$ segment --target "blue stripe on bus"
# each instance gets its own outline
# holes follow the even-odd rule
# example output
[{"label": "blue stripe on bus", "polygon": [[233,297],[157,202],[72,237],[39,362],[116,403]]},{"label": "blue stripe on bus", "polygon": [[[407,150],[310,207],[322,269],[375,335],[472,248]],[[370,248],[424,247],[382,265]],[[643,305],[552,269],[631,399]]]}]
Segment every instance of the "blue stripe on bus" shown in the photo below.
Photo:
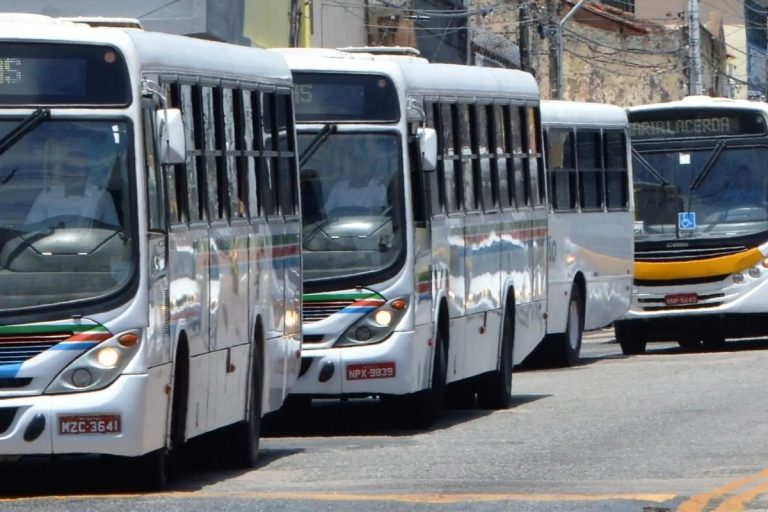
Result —
[{"label": "blue stripe on bus", "polygon": [[347,307],[337,312],[343,314],[348,314],[367,313],[376,309],[376,307]]},{"label": "blue stripe on bus", "polygon": [[49,350],[68,350],[66,351],[75,350],[84,350],[93,347],[98,343],[92,342],[67,342],[65,343],[60,343],[50,348]]},{"label": "blue stripe on bus", "polygon": [[0,365],[0,378],[14,378],[17,374],[21,367],[21,363],[16,363],[12,364],[4,364]]}]

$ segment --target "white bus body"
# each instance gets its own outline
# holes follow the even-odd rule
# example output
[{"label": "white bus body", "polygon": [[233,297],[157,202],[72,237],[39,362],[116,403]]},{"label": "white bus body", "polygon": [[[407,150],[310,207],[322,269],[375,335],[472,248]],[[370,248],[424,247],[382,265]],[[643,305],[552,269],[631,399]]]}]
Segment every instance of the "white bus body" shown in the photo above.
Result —
[{"label": "white bus body", "polygon": [[[537,85],[531,75],[517,71],[428,63],[419,57],[377,55],[351,50],[283,51],[294,74],[302,176],[304,287],[304,336],[302,373],[292,392],[301,397],[381,396],[412,407],[404,407],[416,424],[430,424],[441,404],[446,384],[454,384],[459,396],[475,396],[490,407],[509,407],[512,366],[521,362],[544,336],[546,303],[546,223],[545,190]],[[357,208],[334,213],[337,200],[327,190],[355,175],[363,175],[366,185],[337,196],[357,200]]]},{"label": "white bus body", "polygon": [[605,104],[546,100],[541,103],[542,124],[547,165],[550,210],[548,222],[549,248],[547,337],[536,352],[546,363],[558,366],[571,365],[578,360],[583,330],[597,329],[608,325],[628,311],[631,298],[633,259],[633,216],[631,192],[631,166],[627,116],[624,108]]},{"label": "white bus body", "polygon": [[[2,23],[3,71],[0,94],[0,284],[5,291],[0,298],[0,456],[79,454],[105,454],[134,457],[149,485],[164,485],[176,452],[189,439],[223,427],[231,428],[233,462],[251,466],[257,456],[260,416],[280,407],[299,370],[301,286],[298,184],[289,69],[281,56],[270,52],[132,29],[100,28],[36,16],[32,24],[14,16],[12,23]],[[38,193],[52,194],[67,193],[66,214],[47,220],[55,201],[35,202]],[[113,206],[88,214],[74,211],[98,210],[88,199],[69,199],[73,184],[88,198],[98,195]],[[278,179],[270,190],[268,172]]]},{"label": "white bus body", "polygon": [[768,335],[768,174],[765,163],[768,159],[768,103],[705,97],[689,97],[679,101],[628,108],[632,140],[635,178],[634,191],[636,212],[635,235],[635,282],[631,308],[624,320],[616,323],[616,334],[625,354],[643,353],[648,341],[677,341],[683,349],[695,349],[703,345],[720,345],[727,339]]}]

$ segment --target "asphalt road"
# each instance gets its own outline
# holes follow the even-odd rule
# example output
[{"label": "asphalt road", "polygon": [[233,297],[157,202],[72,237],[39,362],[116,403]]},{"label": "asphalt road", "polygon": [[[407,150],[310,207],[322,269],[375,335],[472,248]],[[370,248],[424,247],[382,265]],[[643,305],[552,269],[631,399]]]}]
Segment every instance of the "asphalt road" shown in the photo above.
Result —
[{"label": "asphalt road", "polygon": [[502,412],[477,409],[448,410],[429,432],[402,430],[390,411],[374,400],[322,401],[304,413],[271,417],[263,441],[260,468],[242,473],[218,468],[214,450],[200,449],[199,460],[184,472],[181,481],[165,493],[141,494],[108,472],[97,460],[25,461],[0,466],[0,511],[170,511],[209,510],[236,511],[481,511],[730,512],[768,510],[768,426],[768,341],[756,340],[730,343],[718,352],[684,353],[673,344],[649,344],[649,354],[624,358],[608,331],[588,334],[582,353],[582,363],[574,368],[550,370],[519,369],[514,378],[515,407]]}]

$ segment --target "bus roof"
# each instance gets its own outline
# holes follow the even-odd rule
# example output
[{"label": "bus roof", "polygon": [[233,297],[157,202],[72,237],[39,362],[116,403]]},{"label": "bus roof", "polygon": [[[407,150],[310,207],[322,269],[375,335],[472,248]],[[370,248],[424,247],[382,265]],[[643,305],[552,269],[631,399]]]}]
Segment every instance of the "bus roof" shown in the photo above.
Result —
[{"label": "bus roof", "polygon": [[428,96],[507,98],[538,100],[539,94],[537,83],[532,75],[518,70],[449,64],[431,63],[422,57],[399,53],[394,54],[370,53],[356,49],[349,51],[329,49],[274,49],[285,57],[292,69],[311,71],[333,71],[357,73],[374,72],[381,72],[403,82],[408,94],[413,93]]},{"label": "bus roof", "polygon": [[628,122],[625,109],[616,105],[586,102],[580,102],[556,100],[541,100],[541,117],[543,125],[560,124],[566,125],[603,126],[607,125],[620,126],[627,126]]},{"label": "bus roof", "polygon": [[0,14],[0,38],[5,41],[24,42],[75,43],[112,45],[121,50],[132,67],[136,66],[141,71],[149,71],[161,73],[174,73],[191,72],[196,75],[235,80],[256,80],[291,85],[290,70],[282,57],[266,50],[198,39],[186,36],[149,32],[134,28],[94,27],[67,19],[60,19],[43,15],[12,14]]},{"label": "bus roof", "polygon": [[680,100],[661,103],[648,104],[632,106],[627,109],[628,112],[634,112],[658,110],[673,109],[708,108],[743,108],[763,111],[768,113],[768,103],[753,101],[746,100],[704,96],[699,95],[695,96],[688,96]]}]

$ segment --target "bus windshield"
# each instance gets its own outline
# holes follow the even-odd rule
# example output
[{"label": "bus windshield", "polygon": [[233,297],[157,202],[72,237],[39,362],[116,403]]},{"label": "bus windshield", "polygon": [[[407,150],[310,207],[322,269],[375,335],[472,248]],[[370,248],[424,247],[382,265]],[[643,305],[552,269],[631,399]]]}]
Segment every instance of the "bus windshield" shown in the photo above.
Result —
[{"label": "bus windshield", "polygon": [[682,237],[707,238],[742,236],[768,230],[768,212],[766,200],[766,185],[768,178],[764,164],[768,156],[768,146],[732,147],[725,142],[708,148],[659,150],[649,149],[634,152],[634,184],[636,204],[636,240],[663,240]]},{"label": "bus windshield", "polygon": [[[301,187],[303,230],[303,269],[305,282],[347,278],[355,280],[355,285],[370,284],[377,274],[395,264],[404,249],[404,223],[400,158],[400,139],[397,134],[389,133],[333,132],[318,145],[301,167]],[[299,153],[304,155],[304,150],[317,139],[317,131],[299,133]]]},{"label": "bus windshield", "polygon": [[[130,280],[133,255],[129,208],[128,165],[131,135],[128,123],[123,120],[46,120],[26,130],[0,154],[0,280],[8,293],[0,294],[0,312],[30,307],[43,307],[103,297],[121,288]],[[0,140],[19,126],[20,119],[0,119]]]}]

